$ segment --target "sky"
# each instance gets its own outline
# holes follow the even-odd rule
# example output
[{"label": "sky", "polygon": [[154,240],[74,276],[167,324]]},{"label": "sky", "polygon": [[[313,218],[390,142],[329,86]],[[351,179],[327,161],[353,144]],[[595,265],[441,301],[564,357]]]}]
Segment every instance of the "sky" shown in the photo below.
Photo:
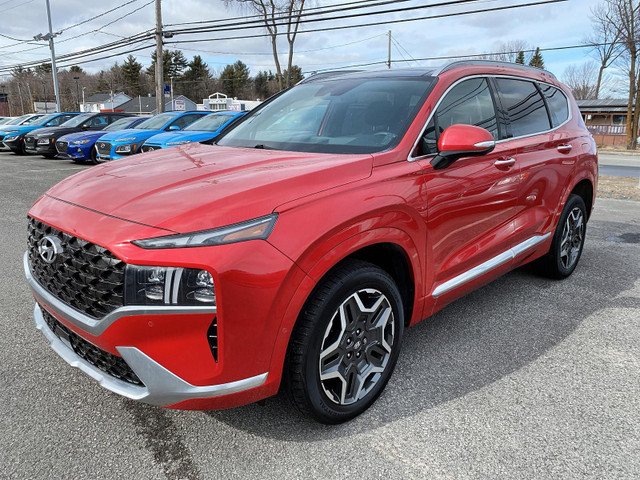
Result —
[{"label": "sky", "polygon": [[[591,31],[590,10],[605,0],[569,0],[565,2],[501,11],[333,31],[304,33],[310,29],[425,16],[527,3],[533,0],[481,0],[460,6],[437,7],[407,12],[351,19],[341,19],[302,25],[295,46],[294,62],[306,73],[358,64],[386,61],[388,49],[388,29],[393,33],[392,60],[412,60],[394,64],[393,68],[434,65],[443,61],[415,61],[411,59],[441,56],[482,54],[496,51],[501,42],[520,40],[542,48],[580,44]],[[155,23],[154,5],[147,0],[51,0],[53,31],[63,31],[56,39],[56,54],[60,55],[101,45],[153,28]],[[253,75],[260,70],[275,70],[269,42],[266,38],[219,40],[221,36],[254,34],[259,30],[240,30],[233,32],[203,34],[199,36],[175,35],[164,48],[180,48],[188,59],[196,55],[202,56],[213,72],[219,72],[228,64],[241,60],[249,66]],[[0,14],[9,19],[0,25],[0,34],[23,40],[48,31],[45,0],[0,0]],[[206,20],[220,20],[251,14],[235,5],[227,6],[220,0],[162,0],[163,25]],[[48,58],[50,54],[45,42],[15,45],[16,41],[0,37],[0,67]],[[543,52],[546,68],[560,77],[568,65],[581,64],[590,59],[588,49]],[[126,57],[126,49],[122,56],[80,65],[88,72],[97,72]],[[377,8],[384,9],[435,4],[443,0],[410,0]],[[151,48],[133,53],[143,65],[150,65],[153,41],[143,43]],[[127,2],[129,4],[97,19],[71,29],[64,29]],[[342,4],[351,0],[306,0],[311,7]],[[281,62],[286,65],[287,41],[282,37],[279,44]],[[199,39],[196,43],[174,45],[171,40]],[[119,18],[137,9],[141,9],[123,18]],[[79,38],[66,40],[81,33]]]}]

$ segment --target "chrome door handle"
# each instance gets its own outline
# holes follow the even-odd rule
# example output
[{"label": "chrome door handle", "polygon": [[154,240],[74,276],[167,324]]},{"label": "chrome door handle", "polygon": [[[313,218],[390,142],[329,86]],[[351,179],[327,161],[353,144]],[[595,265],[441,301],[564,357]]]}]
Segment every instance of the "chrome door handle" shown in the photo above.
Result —
[{"label": "chrome door handle", "polygon": [[493,163],[497,167],[509,167],[514,165],[516,161],[514,158],[509,157],[509,158],[503,160],[499,160]]},{"label": "chrome door handle", "polygon": [[573,146],[569,144],[562,144],[564,145],[559,145],[557,148],[558,152],[563,153],[568,153],[572,151]]}]

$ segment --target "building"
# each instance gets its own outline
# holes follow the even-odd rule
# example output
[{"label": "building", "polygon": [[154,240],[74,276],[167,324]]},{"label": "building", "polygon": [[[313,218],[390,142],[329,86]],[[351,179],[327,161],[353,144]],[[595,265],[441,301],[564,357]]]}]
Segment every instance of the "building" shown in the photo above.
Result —
[{"label": "building", "polygon": [[236,98],[229,98],[224,94],[217,92],[204,99],[203,98],[203,103],[198,105],[198,110],[213,111],[227,110],[240,111],[251,110],[261,103],[260,99],[255,101],[249,100],[240,100]]},{"label": "building", "polygon": [[[156,96],[138,96],[117,107],[116,111],[140,115],[156,115]],[[183,95],[177,95],[173,101],[173,106],[171,100],[165,103],[165,111],[192,111],[197,110],[197,104]]]},{"label": "building", "polygon": [[96,112],[117,110],[119,106],[132,99],[131,97],[122,92],[116,93],[111,92],[109,93],[100,93],[92,95],[85,100],[80,104],[81,112]]},{"label": "building", "polygon": [[577,103],[586,126],[593,136],[598,145],[621,146],[626,145],[626,140],[627,130],[626,126],[627,110],[627,99],[598,99],[596,100],[578,100]]}]

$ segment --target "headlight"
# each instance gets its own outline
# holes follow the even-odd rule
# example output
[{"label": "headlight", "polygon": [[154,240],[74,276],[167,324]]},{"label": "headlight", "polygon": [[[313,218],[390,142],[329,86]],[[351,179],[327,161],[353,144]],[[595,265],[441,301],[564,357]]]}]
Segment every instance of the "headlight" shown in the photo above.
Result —
[{"label": "headlight", "polygon": [[183,234],[172,235],[141,240],[136,240],[131,242],[138,246],[147,249],[178,248],[220,245],[240,242],[249,240],[264,239],[268,238],[274,226],[277,219],[277,214],[270,215],[220,228]]},{"label": "headlight", "polygon": [[4,139],[5,142],[18,140],[20,137],[20,135],[13,135],[11,136],[6,136]]},{"label": "headlight", "polygon": [[132,141],[136,140],[136,137],[129,137],[125,138],[119,139],[114,140],[114,142],[125,142]]},{"label": "headlight", "polygon": [[86,139],[84,140],[80,140],[71,142],[72,145],[84,145],[90,142],[92,140]]},{"label": "headlight", "polygon": [[40,145],[45,145],[49,143],[51,141],[53,141],[53,139],[45,138],[41,138],[37,140],[37,144]]},{"label": "headlight", "polygon": [[125,305],[159,305],[163,304],[184,305],[216,306],[216,299],[213,278],[209,271],[204,270],[170,267],[127,265],[125,277]]},{"label": "headlight", "polygon": [[191,140],[184,140],[180,141],[170,142],[166,143],[166,145],[170,146],[186,144],[191,143]]},{"label": "headlight", "polygon": [[126,145],[122,145],[116,146],[115,151],[117,153],[131,153],[133,150],[132,145],[130,144]]}]

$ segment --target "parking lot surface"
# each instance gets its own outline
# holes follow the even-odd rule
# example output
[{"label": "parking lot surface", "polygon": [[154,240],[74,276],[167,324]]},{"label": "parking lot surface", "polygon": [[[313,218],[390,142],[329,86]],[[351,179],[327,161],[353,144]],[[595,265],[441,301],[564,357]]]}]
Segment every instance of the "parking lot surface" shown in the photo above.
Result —
[{"label": "parking lot surface", "polygon": [[49,347],[32,322],[33,302],[22,273],[22,255],[26,247],[26,211],[42,192],[60,180],[86,167],[62,161],[0,153],[0,334],[0,478],[130,478],[143,479],[320,478],[640,478],[640,202],[601,199],[596,204],[581,262],[573,276],[562,282],[544,280],[522,268],[460,300],[407,332],[398,366],[385,392],[368,412],[348,424],[335,427],[322,426],[300,416],[279,396],[264,403],[218,412],[187,412],[166,410],[132,402],[107,391],[59,358]]}]

